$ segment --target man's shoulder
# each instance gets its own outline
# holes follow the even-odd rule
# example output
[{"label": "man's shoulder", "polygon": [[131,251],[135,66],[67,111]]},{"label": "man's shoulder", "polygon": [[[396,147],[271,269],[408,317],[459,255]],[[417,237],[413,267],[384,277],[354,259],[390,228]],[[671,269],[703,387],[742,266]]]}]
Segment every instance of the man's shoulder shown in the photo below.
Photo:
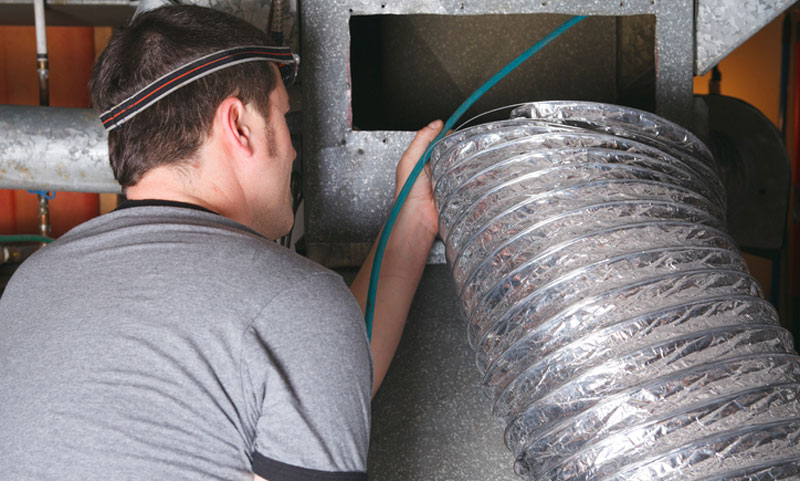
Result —
[{"label": "man's shoulder", "polygon": [[181,208],[157,207],[139,207],[114,212],[91,220],[75,228],[36,255],[32,263],[51,265],[67,259],[80,259],[93,264],[113,265],[117,271],[135,274],[158,270],[158,277],[185,276],[196,284],[218,283],[222,280],[232,288],[289,284],[311,276],[339,276],[322,266],[287,249],[234,221],[213,213]]}]

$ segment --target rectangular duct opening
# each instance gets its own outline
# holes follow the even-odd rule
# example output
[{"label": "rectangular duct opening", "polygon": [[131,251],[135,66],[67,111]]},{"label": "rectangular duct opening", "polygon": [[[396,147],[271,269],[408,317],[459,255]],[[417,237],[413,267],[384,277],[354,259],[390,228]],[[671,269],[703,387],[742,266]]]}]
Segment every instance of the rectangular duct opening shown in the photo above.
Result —
[{"label": "rectangular duct opening", "polygon": [[[447,119],[470,94],[510,61],[570,17],[565,15],[538,14],[534,15],[487,15],[465,16],[427,15],[390,15],[352,16],[349,22],[353,128],[360,130],[416,130],[434,118]],[[544,48],[488,92],[463,116],[462,121],[495,108],[528,101],[562,99],[610,102],[653,111],[655,107],[655,15],[622,17],[600,16],[589,17]],[[490,120],[509,117],[507,109],[484,118]]]}]

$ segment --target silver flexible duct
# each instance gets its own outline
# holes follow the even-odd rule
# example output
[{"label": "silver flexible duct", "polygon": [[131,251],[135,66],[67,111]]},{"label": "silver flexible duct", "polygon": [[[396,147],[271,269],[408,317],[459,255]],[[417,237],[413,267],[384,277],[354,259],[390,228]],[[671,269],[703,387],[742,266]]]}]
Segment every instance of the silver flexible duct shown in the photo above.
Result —
[{"label": "silver flexible duct", "polygon": [[750,276],[732,238],[725,232],[725,194],[709,150],[687,130],[649,113],[611,105],[577,102],[538,102],[515,109],[510,120],[477,126],[446,137],[434,150],[431,163],[441,233],[468,324],[468,336],[484,378],[484,391],[493,401],[493,413],[507,423],[505,443],[516,455],[515,471],[527,480],[757,480],[800,479],[800,358],[794,353],[790,334],[779,326],[774,308],[764,300],[757,282]]}]

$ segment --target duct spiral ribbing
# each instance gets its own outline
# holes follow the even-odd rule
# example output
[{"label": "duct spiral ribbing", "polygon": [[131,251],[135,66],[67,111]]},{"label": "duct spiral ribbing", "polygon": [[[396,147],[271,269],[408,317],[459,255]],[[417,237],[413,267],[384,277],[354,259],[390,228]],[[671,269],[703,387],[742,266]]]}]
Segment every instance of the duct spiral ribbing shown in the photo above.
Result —
[{"label": "duct spiral ribbing", "polygon": [[474,348],[494,414],[507,422],[505,441],[516,457],[515,472],[528,480],[766,480],[800,478],[800,358],[794,353],[790,334],[778,325],[775,309],[763,299],[757,282],[749,275],[733,240],[725,230],[725,193],[709,151],[695,136],[677,125],[648,113],[612,105],[578,102],[538,102],[517,108],[509,120],[480,125],[451,135],[437,145],[431,158],[435,202],[440,214],[440,230],[467,321],[469,342]]}]

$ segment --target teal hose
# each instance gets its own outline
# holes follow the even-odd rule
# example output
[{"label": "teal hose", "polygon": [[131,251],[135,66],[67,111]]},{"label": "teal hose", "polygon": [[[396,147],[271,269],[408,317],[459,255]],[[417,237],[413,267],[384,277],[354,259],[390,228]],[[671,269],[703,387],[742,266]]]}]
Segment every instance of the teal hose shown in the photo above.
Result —
[{"label": "teal hose", "polygon": [[8,244],[11,243],[23,243],[30,242],[49,243],[53,241],[54,239],[47,237],[36,235],[26,235],[0,235],[0,243]]},{"label": "teal hose", "polygon": [[478,89],[466,100],[461,105],[446,122],[442,130],[431,143],[413,169],[394,203],[378,242],[372,267],[371,272],[366,304],[365,320],[368,338],[371,340],[375,303],[380,270],[384,252],[393,226],[411,188],[426,164],[436,143],[442,139],[468,109],[487,91],[508,74],[550,42],[579,22],[586,18],[585,16],[575,16],[557,28],[512,61],[492,77]]}]

